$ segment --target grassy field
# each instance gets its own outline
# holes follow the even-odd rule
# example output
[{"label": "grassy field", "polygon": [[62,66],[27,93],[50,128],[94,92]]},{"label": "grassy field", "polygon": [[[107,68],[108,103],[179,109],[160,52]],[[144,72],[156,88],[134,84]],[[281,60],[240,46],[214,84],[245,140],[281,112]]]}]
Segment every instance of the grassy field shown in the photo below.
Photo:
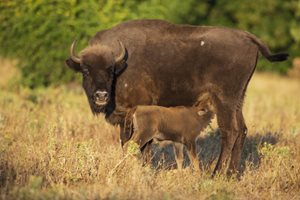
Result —
[{"label": "grassy field", "polygon": [[290,79],[269,74],[255,74],[250,83],[244,107],[245,117],[249,131],[243,154],[242,164],[244,170],[240,181],[233,179],[228,180],[221,175],[211,179],[209,175],[214,164],[214,160],[219,150],[219,137],[215,122],[202,134],[199,140],[199,150],[203,161],[208,168],[199,175],[188,169],[178,170],[154,169],[150,167],[142,167],[138,161],[130,156],[124,159],[123,153],[118,141],[118,128],[108,125],[101,116],[97,118],[91,115],[85,95],[79,85],[69,85],[52,88],[31,90],[17,86],[15,83],[19,76],[12,62],[1,60],[0,72],[2,76],[0,83],[0,199],[154,199],[286,199],[293,200],[300,199],[300,80]]}]

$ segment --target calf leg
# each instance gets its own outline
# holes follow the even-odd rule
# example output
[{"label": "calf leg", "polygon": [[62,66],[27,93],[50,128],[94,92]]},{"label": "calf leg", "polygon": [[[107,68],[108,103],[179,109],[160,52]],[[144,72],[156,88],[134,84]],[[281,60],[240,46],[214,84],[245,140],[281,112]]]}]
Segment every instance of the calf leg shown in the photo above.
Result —
[{"label": "calf leg", "polygon": [[180,171],[182,169],[184,160],[184,151],[183,153],[184,148],[183,144],[175,142],[173,142],[173,148],[175,153],[175,157],[177,165],[177,167]]},{"label": "calf leg", "polygon": [[217,171],[225,170],[229,170],[228,171],[232,170],[228,166],[231,159],[233,147],[236,141],[238,136],[238,132],[235,109],[232,109],[232,107],[222,105],[224,106],[219,106],[217,109],[217,121],[221,134],[221,151],[215,168],[213,172],[213,176]]},{"label": "calf leg", "polygon": [[142,150],[142,155],[143,165],[150,164],[151,164],[152,160],[152,140],[145,145],[144,146],[141,150]]},{"label": "calf leg", "polygon": [[145,130],[143,130],[135,131],[132,136],[131,140],[138,144],[140,149],[142,150],[142,149],[146,144],[152,140],[157,131],[155,130],[148,129],[150,130],[143,129]]},{"label": "calf leg", "polygon": [[192,168],[196,171],[200,172],[200,165],[197,154],[196,149],[196,144],[195,140],[191,141],[190,141],[186,143],[187,148],[189,153],[189,157],[191,162]]}]

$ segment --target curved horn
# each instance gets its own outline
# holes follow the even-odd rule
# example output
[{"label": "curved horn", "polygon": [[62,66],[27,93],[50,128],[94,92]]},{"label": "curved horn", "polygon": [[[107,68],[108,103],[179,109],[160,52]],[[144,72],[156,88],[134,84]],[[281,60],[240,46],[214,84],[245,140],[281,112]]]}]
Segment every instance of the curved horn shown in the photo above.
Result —
[{"label": "curved horn", "polygon": [[121,48],[121,54],[117,57],[115,59],[115,63],[120,63],[124,58],[126,54],[126,50],[122,42],[118,40],[119,44]]},{"label": "curved horn", "polygon": [[80,63],[80,58],[75,54],[75,50],[76,40],[74,40],[70,48],[70,56],[73,61],[77,63]]}]

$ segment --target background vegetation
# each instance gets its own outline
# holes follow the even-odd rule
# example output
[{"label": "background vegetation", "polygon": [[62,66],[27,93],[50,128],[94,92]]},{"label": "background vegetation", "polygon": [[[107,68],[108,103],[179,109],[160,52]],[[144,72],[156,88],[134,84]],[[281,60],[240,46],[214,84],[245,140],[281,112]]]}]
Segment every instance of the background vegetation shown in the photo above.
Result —
[{"label": "background vegetation", "polygon": [[[299,56],[300,48],[300,2],[296,0],[249,0],[229,2],[225,0],[205,0],[201,1],[195,0],[174,0],[170,1],[158,0],[73,0],[1,0],[0,5],[0,55],[16,58],[20,61],[18,66],[21,70],[22,83],[30,87],[45,86],[52,84],[57,84],[75,79],[75,74],[64,67],[64,61],[67,57],[70,44],[75,38],[79,40],[80,48],[86,46],[88,39],[100,30],[130,19],[147,18],[156,18],[165,19],[175,23],[185,23],[201,25],[215,25],[232,27],[246,30],[255,34],[268,44],[274,52],[287,51],[292,57]],[[259,65],[259,70],[270,70],[285,73],[290,66],[289,62],[272,65],[263,60]]]},{"label": "background vegetation", "polygon": [[[159,164],[157,169],[142,166],[139,162],[131,157],[125,158],[118,142],[118,127],[109,126],[102,117],[95,118],[91,113],[83,90],[75,81],[77,76],[63,65],[70,45],[74,38],[79,39],[79,48],[86,46],[88,41],[97,31],[130,19],[145,18],[155,18],[166,19],[175,23],[228,26],[251,31],[267,43],[274,52],[288,51],[293,58],[300,55],[300,0],[250,0],[236,1],[216,0],[147,0],[11,0],[0,0],[0,88],[0,199],[83,199],[260,199],[300,199],[300,80],[272,74],[255,74],[250,83],[244,108],[245,117],[249,131],[242,156],[243,173],[240,181],[233,179],[228,180],[221,175],[211,180],[210,175],[220,149],[220,140],[215,120],[201,135],[198,145],[200,156],[205,168],[199,175],[188,169],[182,170],[164,170],[174,167],[174,155],[167,148],[163,150],[157,148]],[[272,64],[265,62],[262,58],[257,69],[286,73],[291,64],[287,62]],[[300,77],[300,58],[294,60],[295,69],[289,71],[290,76]],[[60,84],[72,81],[68,84]]]}]

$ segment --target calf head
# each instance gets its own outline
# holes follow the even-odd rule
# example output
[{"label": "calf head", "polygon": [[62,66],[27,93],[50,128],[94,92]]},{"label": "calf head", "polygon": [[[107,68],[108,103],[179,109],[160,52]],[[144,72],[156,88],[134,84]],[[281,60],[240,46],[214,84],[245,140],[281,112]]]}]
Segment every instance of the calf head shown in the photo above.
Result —
[{"label": "calf head", "polygon": [[[119,40],[119,49],[115,50],[110,47],[98,44],[92,45],[87,47],[77,56],[74,49],[75,49],[76,41],[74,41],[71,46],[70,51],[70,57],[66,61],[66,65],[73,70],[82,74],[83,78],[82,85],[84,89],[88,99],[91,109],[94,114],[97,114],[101,112],[106,112],[107,105],[113,100],[114,94],[114,89],[115,79],[126,67],[126,50],[123,44]],[[114,52],[120,52],[116,56]]]}]

